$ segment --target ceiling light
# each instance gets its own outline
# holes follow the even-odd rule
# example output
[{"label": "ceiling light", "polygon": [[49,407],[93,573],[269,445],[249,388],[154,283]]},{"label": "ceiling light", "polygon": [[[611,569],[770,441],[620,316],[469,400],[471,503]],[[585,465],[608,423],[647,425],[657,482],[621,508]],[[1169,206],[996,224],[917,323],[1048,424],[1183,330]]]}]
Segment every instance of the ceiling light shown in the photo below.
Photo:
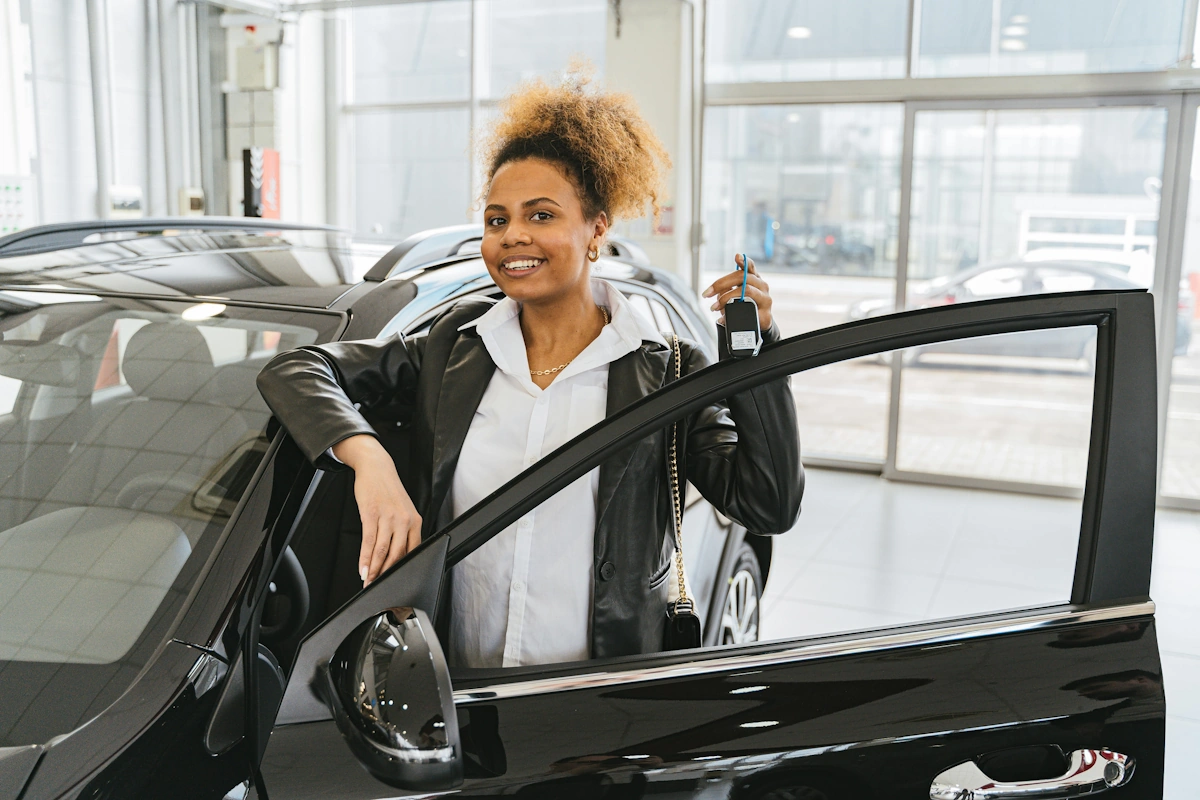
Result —
[{"label": "ceiling light", "polygon": [[757,728],[764,728],[776,726],[780,724],[779,721],[773,720],[764,720],[762,721],[749,722],[740,724],[739,727],[748,729]]},{"label": "ceiling light", "polygon": [[181,316],[184,320],[191,321],[197,321],[206,319],[217,316],[226,310],[226,305],[218,303],[201,303],[189,307],[182,312]]},{"label": "ceiling light", "polygon": [[754,693],[765,690],[769,687],[765,685],[754,685],[752,686],[746,686],[731,690],[728,694],[735,695]]},{"label": "ceiling light", "polygon": [[787,29],[787,37],[795,39],[807,39],[811,37],[812,33],[810,28],[802,26],[795,26]]},{"label": "ceiling light", "polygon": [[1002,29],[1001,33],[1005,36],[1016,37],[1028,35],[1028,28],[1021,25],[1010,25]]},{"label": "ceiling light", "polygon": [[1000,41],[1000,49],[1008,51],[1021,51],[1027,48],[1027,43],[1019,39],[1005,39]]},{"label": "ceiling light", "polygon": [[1021,14],[1019,15],[1013,15],[1010,19],[1010,24],[1021,25],[1028,24],[1030,21],[1030,17],[1027,15]]},{"label": "ceiling light", "polygon": [[791,112],[786,117],[787,122],[791,123],[795,123],[800,121],[800,114],[797,112]]}]

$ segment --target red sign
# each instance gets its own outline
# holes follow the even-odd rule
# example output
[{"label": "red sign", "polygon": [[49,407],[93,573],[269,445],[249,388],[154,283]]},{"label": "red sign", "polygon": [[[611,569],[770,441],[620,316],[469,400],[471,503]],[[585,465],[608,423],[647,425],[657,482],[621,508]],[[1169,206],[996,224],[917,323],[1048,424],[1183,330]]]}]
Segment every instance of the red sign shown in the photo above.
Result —
[{"label": "red sign", "polygon": [[280,157],[278,151],[268,148],[251,148],[243,151],[244,186],[244,200],[245,216],[273,219],[280,219]]}]

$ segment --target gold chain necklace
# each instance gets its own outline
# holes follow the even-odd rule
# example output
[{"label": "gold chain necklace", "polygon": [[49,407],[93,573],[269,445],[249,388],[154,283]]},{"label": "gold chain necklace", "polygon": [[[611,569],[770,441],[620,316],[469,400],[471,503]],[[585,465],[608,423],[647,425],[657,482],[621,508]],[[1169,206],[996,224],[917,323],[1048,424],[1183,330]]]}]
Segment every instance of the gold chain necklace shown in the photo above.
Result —
[{"label": "gold chain necklace", "polygon": [[[569,365],[573,359],[556,367],[544,370],[530,370],[530,376],[540,376],[551,375],[559,372]],[[598,306],[604,318],[605,327],[611,322],[611,316],[607,307],[603,306]]]}]

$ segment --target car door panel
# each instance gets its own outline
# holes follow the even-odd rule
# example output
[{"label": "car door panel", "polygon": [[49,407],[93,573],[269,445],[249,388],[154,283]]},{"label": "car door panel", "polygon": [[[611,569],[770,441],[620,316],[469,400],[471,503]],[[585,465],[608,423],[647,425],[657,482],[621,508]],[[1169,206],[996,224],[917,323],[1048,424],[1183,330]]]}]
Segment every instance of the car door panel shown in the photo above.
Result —
[{"label": "car door panel", "polygon": [[[579,676],[583,688],[570,689],[570,674],[524,686],[503,684],[457,690],[461,711],[483,706],[495,708],[508,770],[504,775],[465,784],[465,796],[539,785],[549,787],[568,774],[596,789],[629,782],[642,772],[651,783],[670,780],[680,796],[771,781],[787,772],[793,789],[812,785],[832,799],[864,796],[927,798],[931,778],[948,767],[990,752],[1044,744],[1065,749],[1108,747],[1137,759],[1139,774],[1119,796],[1160,797],[1164,702],[1150,605],[1142,603],[1094,613],[1043,614],[1009,620],[1010,632],[982,636],[967,623],[955,631],[882,635],[870,643],[845,639],[801,648],[758,659],[731,657],[724,668],[687,676],[688,664],[662,667],[653,680],[638,680],[637,671],[625,674]],[[907,637],[916,643],[892,648]]]},{"label": "car door panel", "polygon": [[[932,778],[951,766],[1015,747],[1114,748],[1138,761],[1136,776],[1113,796],[1154,797],[1161,793],[1164,703],[1149,587],[1154,505],[1155,396],[1153,304],[1148,294],[1137,292],[1037,296],[925,309],[823,329],[765,348],[756,358],[716,364],[622,410],[518,476],[449,525],[434,541],[445,542],[445,570],[616,450],[628,447],[678,416],[767,380],[851,358],[971,336],[1089,325],[1097,331],[1094,412],[1072,605],[833,637],[635,658],[555,670],[524,669],[492,684],[456,686],[468,763],[477,763],[461,790],[463,794],[517,793],[522,796],[640,797],[646,795],[756,797],[782,781],[811,787],[825,797],[928,797]],[[418,578],[409,557],[333,617],[342,634],[395,602],[390,597]],[[268,789],[278,780],[299,788],[283,797],[312,797],[281,765],[301,763],[290,752],[308,740],[300,726],[278,725],[263,765]],[[303,700],[303,713],[283,714],[280,724],[328,718],[308,686],[310,666],[302,656],[287,693]],[[397,790],[381,785],[361,796],[398,796]],[[333,728],[331,723],[313,722],[308,737]]]}]

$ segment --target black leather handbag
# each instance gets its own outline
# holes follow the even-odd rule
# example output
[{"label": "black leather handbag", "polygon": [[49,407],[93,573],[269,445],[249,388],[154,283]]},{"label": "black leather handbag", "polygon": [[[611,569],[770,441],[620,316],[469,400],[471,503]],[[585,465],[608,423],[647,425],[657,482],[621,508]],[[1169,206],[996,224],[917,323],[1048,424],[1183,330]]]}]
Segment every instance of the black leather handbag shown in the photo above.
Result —
[{"label": "black leather handbag", "polygon": [[[683,512],[678,463],[678,422],[671,427],[668,455],[668,468],[671,487],[675,549],[674,564],[679,597],[673,602],[668,602],[666,609],[667,620],[664,635],[663,649],[667,651],[697,648],[702,645],[702,630],[700,620],[695,611],[693,602],[687,593],[682,545],[682,530]],[[674,380],[678,380],[681,373],[681,359],[678,335],[673,335]]]}]

